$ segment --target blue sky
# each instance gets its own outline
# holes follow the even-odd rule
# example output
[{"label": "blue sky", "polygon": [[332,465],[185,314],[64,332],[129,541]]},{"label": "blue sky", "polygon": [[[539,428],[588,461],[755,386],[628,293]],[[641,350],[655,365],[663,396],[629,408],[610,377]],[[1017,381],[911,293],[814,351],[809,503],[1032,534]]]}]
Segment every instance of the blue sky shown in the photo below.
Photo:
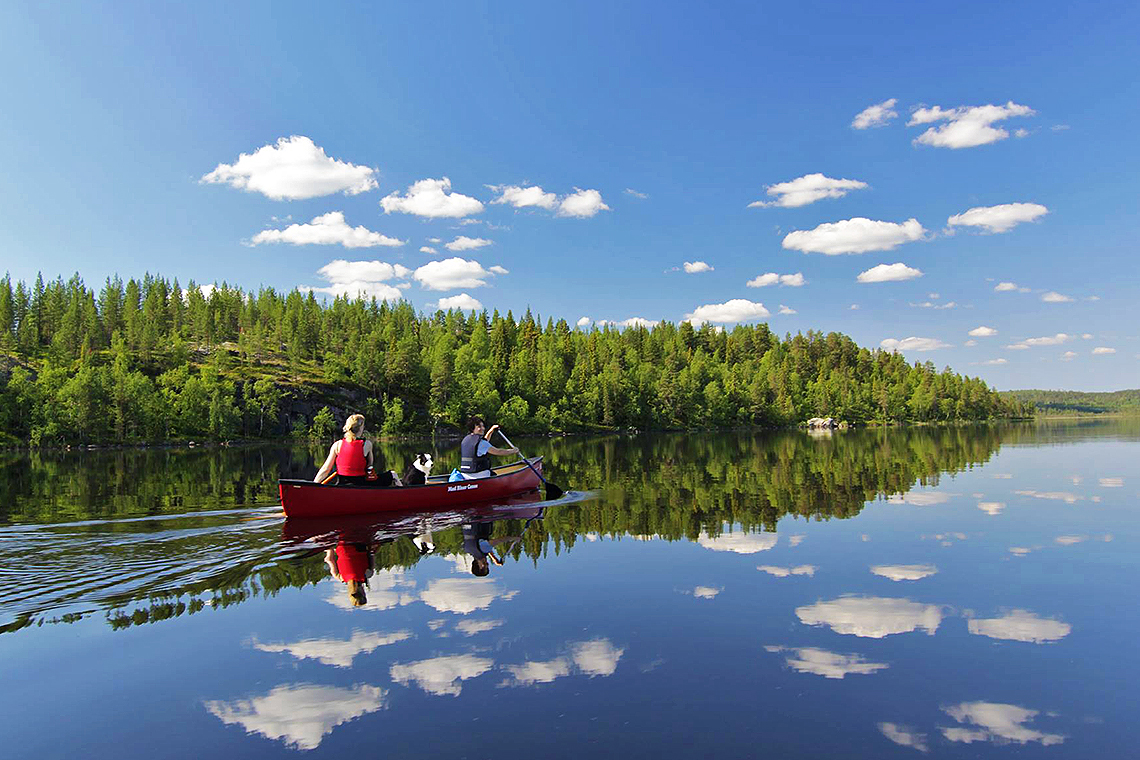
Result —
[{"label": "blue sky", "polygon": [[1038,4],[904,4],[688,5],[610,2],[561,4],[292,4],[6,4],[0,11],[0,266],[19,280],[80,271],[89,284],[150,271],[187,281],[397,293],[425,311],[448,302],[598,321],[708,319],[721,324],[766,320],[776,332],[841,330],[863,345],[901,349],[906,356],[985,378],[998,388],[1036,387],[1099,390],[1139,386],[1137,146],[1137,4],[1092,4],[1055,12]]}]

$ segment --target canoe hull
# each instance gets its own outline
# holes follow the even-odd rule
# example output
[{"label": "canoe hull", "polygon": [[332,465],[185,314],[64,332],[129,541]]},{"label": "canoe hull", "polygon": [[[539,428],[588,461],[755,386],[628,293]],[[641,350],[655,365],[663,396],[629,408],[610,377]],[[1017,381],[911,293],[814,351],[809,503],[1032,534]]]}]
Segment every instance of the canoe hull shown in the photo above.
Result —
[{"label": "canoe hull", "polygon": [[[305,480],[280,480],[279,485],[282,506],[287,517],[302,518],[366,514],[394,511],[414,511],[462,508],[466,506],[503,500],[538,489],[541,484],[540,478],[528,467],[516,464],[492,469],[496,474],[490,477],[456,482],[430,482],[424,485],[384,488],[323,485]],[[541,472],[541,456],[528,461]]]}]

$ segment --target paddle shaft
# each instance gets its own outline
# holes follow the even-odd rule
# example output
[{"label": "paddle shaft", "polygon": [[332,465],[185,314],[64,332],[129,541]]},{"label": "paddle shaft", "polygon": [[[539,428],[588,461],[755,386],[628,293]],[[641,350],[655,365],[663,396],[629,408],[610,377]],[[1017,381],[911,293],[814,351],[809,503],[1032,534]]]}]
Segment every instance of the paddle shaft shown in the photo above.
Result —
[{"label": "paddle shaft", "polygon": [[[541,472],[532,465],[529,460],[519,452],[524,462],[540,479],[547,487],[547,498],[554,499],[560,497],[564,491],[559,487],[551,483],[543,476]],[[500,427],[497,431],[510,447],[518,450],[502,430]]]}]

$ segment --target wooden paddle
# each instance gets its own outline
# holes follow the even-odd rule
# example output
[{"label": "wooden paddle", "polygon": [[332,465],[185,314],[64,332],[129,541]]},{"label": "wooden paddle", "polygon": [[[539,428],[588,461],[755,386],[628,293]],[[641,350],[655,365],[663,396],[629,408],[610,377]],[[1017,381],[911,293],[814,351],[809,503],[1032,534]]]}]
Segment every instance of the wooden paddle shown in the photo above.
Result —
[{"label": "wooden paddle", "polygon": [[[519,452],[522,457],[523,461],[540,479],[546,486],[545,493],[548,500],[559,499],[565,492],[558,486],[550,482],[530,463],[528,459]],[[516,448],[500,427],[497,432],[506,442],[512,448]]]}]

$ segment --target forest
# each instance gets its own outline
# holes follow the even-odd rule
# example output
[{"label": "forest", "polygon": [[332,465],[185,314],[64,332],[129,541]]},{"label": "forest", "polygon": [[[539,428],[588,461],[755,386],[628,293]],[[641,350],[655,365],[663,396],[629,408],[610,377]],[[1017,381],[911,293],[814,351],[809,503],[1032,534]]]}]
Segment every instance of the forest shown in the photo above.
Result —
[{"label": "forest", "polygon": [[852,423],[976,421],[1026,416],[1033,407],[990,389],[985,382],[925,363],[908,363],[900,354],[863,348],[838,332],[776,336],[765,323],[724,328],[663,321],[651,328],[571,327],[566,321],[525,314],[450,311],[419,315],[410,304],[341,297],[322,302],[309,292],[187,284],[148,274],[139,279],[108,278],[97,292],[77,274],[66,280],[0,281],[0,443],[44,445],[333,436],[343,415],[361,411],[374,434],[427,434],[441,427],[458,431],[467,415],[477,412],[512,431],[535,432],[790,426],[817,415]]},{"label": "forest", "polygon": [[1110,392],[1090,392],[1028,389],[1005,392],[1004,395],[1023,404],[1032,405],[1040,416],[1066,416],[1108,414],[1140,414],[1140,389],[1122,390]]}]

